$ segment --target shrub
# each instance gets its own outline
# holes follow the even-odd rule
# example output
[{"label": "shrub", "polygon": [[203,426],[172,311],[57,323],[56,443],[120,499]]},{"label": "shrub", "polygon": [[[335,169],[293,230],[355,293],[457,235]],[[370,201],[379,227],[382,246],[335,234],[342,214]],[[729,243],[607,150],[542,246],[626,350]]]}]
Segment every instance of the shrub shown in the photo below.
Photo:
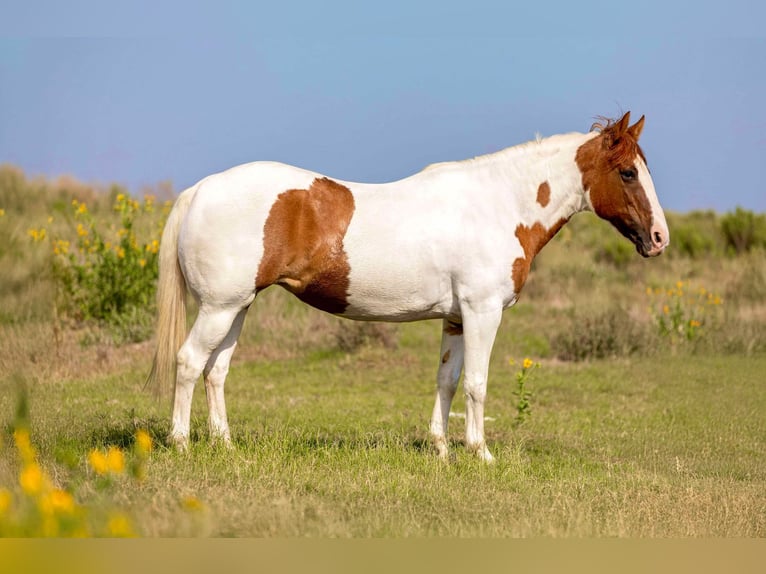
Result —
[{"label": "shrub", "polygon": [[635,255],[635,247],[627,240],[622,237],[613,237],[596,247],[595,255],[595,259],[600,262],[608,263],[619,269],[625,268]]},{"label": "shrub", "polygon": [[748,252],[757,247],[766,247],[766,216],[756,214],[751,211],[737,207],[735,211],[722,216],[720,223],[727,247],[732,253],[739,254]]},{"label": "shrub", "polygon": [[377,344],[389,349],[397,348],[397,333],[394,326],[386,323],[370,322],[342,321],[338,325],[335,335],[336,343],[339,349],[347,353],[351,353],[366,345],[370,345]]},{"label": "shrub", "polygon": [[672,232],[673,252],[692,258],[696,258],[713,253],[715,246],[715,242],[712,237],[703,233],[698,227],[688,224],[682,224],[673,228]]},{"label": "shrub", "polygon": [[[57,289],[57,310],[60,318],[80,324],[95,324],[107,328],[112,339],[118,342],[133,342],[143,340],[151,336],[155,304],[154,299],[158,269],[159,238],[163,223],[151,225],[152,214],[155,210],[154,197],[148,196],[140,203],[120,192],[116,196],[113,208],[119,215],[119,226],[109,232],[102,231],[84,202],[72,201],[76,226],[73,239],[52,239],[53,256],[53,276]],[[43,230],[29,230],[34,239],[39,240]],[[140,228],[145,237],[140,242],[137,235]]]},{"label": "shrub", "polygon": [[648,350],[650,341],[649,336],[644,325],[634,320],[625,309],[615,306],[593,315],[573,315],[569,328],[554,337],[551,346],[558,359],[571,361],[627,356]]}]

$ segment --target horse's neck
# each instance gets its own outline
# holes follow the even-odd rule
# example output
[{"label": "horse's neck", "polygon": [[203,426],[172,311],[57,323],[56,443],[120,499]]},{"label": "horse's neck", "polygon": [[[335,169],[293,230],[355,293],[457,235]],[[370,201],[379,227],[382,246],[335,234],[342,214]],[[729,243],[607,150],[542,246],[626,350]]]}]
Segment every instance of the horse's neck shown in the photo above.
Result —
[{"label": "horse's neck", "polygon": [[501,210],[503,205],[512,212],[516,224],[521,224],[531,227],[537,222],[548,229],[562,220],[567,220],[575,213],[589,209],[582,186],[582,176],[575,161],[576,150],[593,135],[572,133],[543,139],[506,149],[477,160],[474,166],[479,177],[491,188],[490,192]]}]

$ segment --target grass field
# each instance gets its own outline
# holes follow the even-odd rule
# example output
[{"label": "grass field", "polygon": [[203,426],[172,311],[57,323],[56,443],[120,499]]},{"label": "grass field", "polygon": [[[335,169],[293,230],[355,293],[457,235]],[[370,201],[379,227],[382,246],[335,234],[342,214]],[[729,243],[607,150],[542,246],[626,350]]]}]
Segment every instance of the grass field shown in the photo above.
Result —
[{"label": "grass field", "polygon": [[[634,253],[625,260],[600,246],[624,241],[607,225],[582,216],[566,227],[538,258],[520,303],[505,314],[492,358],[486,415],[487,438],[497,463],[487,467],[462,449],[463,401],[458,392],[450,424],[452,461],[437,461],[426,436],[433,401],[441,324],[435,321],[373,329],[310,310],[280,290],[265,291],[251,310],[226,386],[234,449],[226,450],[208,442],[204,390],[198,387],[193,412],[191,450],[183,455],[165,446],[170,407],[141,390],[152,354],[149,342],[117,344],[56,321],[46,256],[25,236],[27,228],[44,224],[47,211],[7,210],[0,221],[0,263],[9,271],[0,282],[0,534],[18,536],[54,534],[173,536],[521,536],[766,537],[766,255],[758,250],[746,255],[668,256],[645,262]],[[24,473],[30,464],[13,431],[28,427],[35,459],[60,498],[49,508]],[[530,372],[531,414],[521,425],[516,422],[515,375],[524,356],[541,364]],[[132,472],[139,428],[152,437],[153,447],[141,460],[141,472]],[[657,327],[658,315],[670,317],[677,305],[682,320],[681,331],[662,334]],[[114,472],[99,473],[93,452],[116,454]],[[679,283],[687,293],[711,303],[701,306],[681,299]],[[57,515],[58,527],[45,522],[48,515]]]}]

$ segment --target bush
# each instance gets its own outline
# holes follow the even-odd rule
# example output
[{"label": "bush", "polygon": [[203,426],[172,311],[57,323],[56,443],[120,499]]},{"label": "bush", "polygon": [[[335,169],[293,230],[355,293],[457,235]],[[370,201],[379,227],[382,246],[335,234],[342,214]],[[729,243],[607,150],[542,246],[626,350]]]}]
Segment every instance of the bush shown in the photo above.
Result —
[{"label": "bush", "polygon": [[738,254],[748,252],[757,247],[766,247],[766,216],[756,214],[751,211],[737,207],[735,211],[722,216],[720,224],[729,251]]},{"label": "bush", "polygon": [[574,361],[628,356],[647,350],[650,346],[650,336],[645,326],[632,318],[627,311],[619,307],[613,307],[592,316],[573,315],[569,328],[553,338],[551,348],[560,360]]},{"label": "bush", "polygon": [[[99,229],[86,204],[73,200],[76,239],[52,239],[53,255],[53,276],[57,289],[57,309],[60,319],[107,327],[114,342],[136,342],[151,337],[155,304],[154,300],[158,271],[158,252],[162,223],[143,226],[144,240],[139,242],[137,235],[138,224],[155,211],[154,198],[148,195],[141,204],[121,193],[116,195],[113,208],[120,216],[120,226],[107,235]],[[32,229],[29,234],[36,240],[45,239],[45,229]]]},{"label": "bush", "polygon": [[595,256],[596,261],[608,263],[619,269],[624,269],[636,255],[636,249],[628,240],[622,237],[613,237],[596,247]]},{"label": "bush", "polygon": [[714,238],[702,232],[697,226],[688,224],[682,224],[673,228],[671,235],[672,239],[673,251],[681,255],[692,258],[696,258],[712,254],[715,248],[715,243]]},{"label": "bush", "polygon": [[339,349],[347,353],[351,353],[366,345],[373,345],[377,344],[389,349],[393,349],[397,347],[397,333],[394,326],[386,323],[374,322],[343,321],[339,323],[335,335],[336,343]]}]

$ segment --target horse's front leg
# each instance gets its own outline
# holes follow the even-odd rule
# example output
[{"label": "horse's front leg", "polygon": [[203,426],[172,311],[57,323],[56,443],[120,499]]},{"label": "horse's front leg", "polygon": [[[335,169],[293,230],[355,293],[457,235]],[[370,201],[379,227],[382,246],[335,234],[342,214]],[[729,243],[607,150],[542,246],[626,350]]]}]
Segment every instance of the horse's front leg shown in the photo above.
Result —
[{"label": "horse's front leg", "polygon": [[430,425],[430,435],[439,457],[446,461],[448,456],[447,432],[450,408],[458,383],[463,366],[463,345],[462,326],[451,322],[445,319],[443,323],[443,330],[440,357],[440,362],[437,377],[437,394]]},{"label": "horse's front leg", "polygon": [[479,310],[467,309],[463,311],[463,332],[465,355],[465,373],[463,382],[466,401],[466,447],[475,452],[483,461],[492,462],[493,458],[485,443],[484,430],[484,405],[486,396],[489,361],[497,330],[501,321],[502,311],[501,305],[491,306],[485,305]]}]

